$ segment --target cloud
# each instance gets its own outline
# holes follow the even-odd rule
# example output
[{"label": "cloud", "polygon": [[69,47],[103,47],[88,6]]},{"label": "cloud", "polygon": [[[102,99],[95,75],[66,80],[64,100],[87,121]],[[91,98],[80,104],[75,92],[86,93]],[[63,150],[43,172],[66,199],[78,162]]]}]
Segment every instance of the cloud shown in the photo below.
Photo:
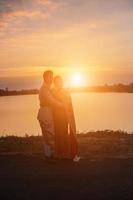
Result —
[{"label": "cloud", "polygon": [[[17,30],[16,23],[18,27],[18,31],[20,31],[20,25],[25,30],[37,31],[35,30],[42,28],[40,27],[52,28],[54,29],[75,26],[75,24],[80,24],[88,22],[92,28],[95,28],[95,21],[105,21],[105,23],[108,23],[112,17],[121,15],[127,15],[127,13],[132,12],[133,8],[133,0],[111,0],[113,1],[107,0],[66,0],[28,0],[0,0],[0,27],[1,31],[14,31],[14,26]],[[9,26],[9,30],[8,29]]]},{"label": "cloud", "polygon": [[[26,29],[27,29],[27,26],[31,26],[31,29],[39,25],[39,20],[44,22],[45,24],[45,20],[50,17],[55,10],[59,9],[62,3],[50,0],[18,0],[20,1],[14,0],[0,0],[0,30],[4,32],[4,28],[11,28],[11,26],[15,24],[16,26],[16,21],[18,21],[18,23]],[[28,21],[30,23],[27,25]]]},{"label": "cloud", "polygon": [[59,8],[59,7],[62,3],[51,0],[21,0],[17,1],[9,0],[0,0],[0,14],[1,20],[4,17],[8,16],[25,17],[38,16],[38,14],[45,14],[46,11],[51,11],[55,9]]},{"label": "cloud", "polygon": [[34,11],[30,12],[25,10],[26,11],[22,10],[17,10],[19,11],[8,12],[10,13],[5,13],[5,16],[8,17],[34,17],[40,15],[40,12],[38,11]]},{"label": "cloud", "polygon": [[131,64],[127,62],[132,59],[131,58],[133,42],[132,38],[133,30],[132,26],[133,16],[133,1],[129,0],[72,0],[0,0],[0,41],[1,45],[0,56],[1,59],[0,66],[14,66],[43,65],[65,65],[70,62],[70,64],[77,62],[82,64],[91,62],[97,65],[107,65],[117,63],[121,60],[127,66]]}]

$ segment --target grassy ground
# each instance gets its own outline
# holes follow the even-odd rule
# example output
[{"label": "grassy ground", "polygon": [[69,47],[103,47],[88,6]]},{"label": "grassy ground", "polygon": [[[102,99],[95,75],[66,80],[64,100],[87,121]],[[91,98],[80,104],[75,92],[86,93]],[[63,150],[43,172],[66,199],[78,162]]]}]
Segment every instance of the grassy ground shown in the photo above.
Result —
[{"label": "grassy ground", "polygon": [[[133,157],[133,134],[128,134],[124,132],[120,131],[104,131],[90,132],[86,134],[78,134],[79,154],[84,158],[88,158],[92,157],[93,158],[98,157],[96,158],[109,157],[123,157],[129,158]],[[11,136],[7,136],[5,137],[1,137],[0,140],[0,154],[15,153],[34,154],[38,154],[43,153],[42,137],[40,136],[31,136],[21,137]]]}]

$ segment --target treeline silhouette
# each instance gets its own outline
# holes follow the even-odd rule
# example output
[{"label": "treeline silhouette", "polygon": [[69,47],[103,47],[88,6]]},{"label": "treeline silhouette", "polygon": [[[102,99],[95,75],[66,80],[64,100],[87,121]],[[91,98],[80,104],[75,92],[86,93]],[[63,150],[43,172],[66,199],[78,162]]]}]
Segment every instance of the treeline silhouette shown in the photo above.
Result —
[{"label": "treeline silhouette", "polygon": [[38,94],[39,90],[37,89],[29,89],[27,90],[25,89],[17,91],[19,90],[8,90],[7,88],[5,89],[0,89],[0,96],[5,96],[20,95],[27,95],[34,94]]},{"label": "treeline silhouette", "polygon": [[[121,84],[117,84],[111,85],[106,84],[101,86],[96,86],[80,87],[66,88],[71,92],[108,92],[125,93],[133,93],[133,83],[128,84],[130,85]],[[14,90],[8,90],[8,88],[4,88],[6,89],[0,89],[0,96],[4,96],[19,95],[25,95],[34,94],[38,94],[39,90],[37,89],[30,89]]]},{"label": "treeline silhouette", "polygon": [[133,93],[133,83],[131,83],[127,85],[123,84],[118,84],[110,85],[106,84],[101,86],[92,86],[88,87],[76,88],[71,88],[70,90],[73,92],[77,92],[81,91],[86,92],[112,92],[127,93]]}]

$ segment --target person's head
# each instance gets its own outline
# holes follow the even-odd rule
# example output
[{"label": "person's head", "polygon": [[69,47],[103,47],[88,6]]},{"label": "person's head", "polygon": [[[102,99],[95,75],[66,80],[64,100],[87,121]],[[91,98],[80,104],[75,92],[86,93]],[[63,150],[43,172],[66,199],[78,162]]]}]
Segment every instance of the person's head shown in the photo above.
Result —
[{"label": "person's head", "polygon": [[59,89],[63,88],[63,80],[61,76],[55,76],[54,79],[54,84],[57,89]]},{"label": "person's head", "polygon": [[52,84],[53,80],[53,72],[49,70],[47,71],[45,71],[43,75],[44,82],[48,85],[50,86]]}]

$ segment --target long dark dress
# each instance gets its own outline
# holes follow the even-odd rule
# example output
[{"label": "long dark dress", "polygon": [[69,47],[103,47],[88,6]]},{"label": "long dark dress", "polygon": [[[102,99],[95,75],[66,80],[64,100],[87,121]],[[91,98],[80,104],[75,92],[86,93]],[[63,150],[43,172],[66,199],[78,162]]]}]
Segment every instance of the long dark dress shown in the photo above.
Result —
[{"label": "long dark dress", "polygon": [[[55,138],[55,158],[62,159],[69,159],[71,158],[70,153],[70,143],[69,139],[68,124],[68,119],[67,114],[65,108],[59,108],[55,106],[54,107],[53,112],[54,120]],[[60,101],[62,102],[62,96],[64,96],[64,91],[62,90],[63,91],[54,90],[53,93],[54,97]]]}]

